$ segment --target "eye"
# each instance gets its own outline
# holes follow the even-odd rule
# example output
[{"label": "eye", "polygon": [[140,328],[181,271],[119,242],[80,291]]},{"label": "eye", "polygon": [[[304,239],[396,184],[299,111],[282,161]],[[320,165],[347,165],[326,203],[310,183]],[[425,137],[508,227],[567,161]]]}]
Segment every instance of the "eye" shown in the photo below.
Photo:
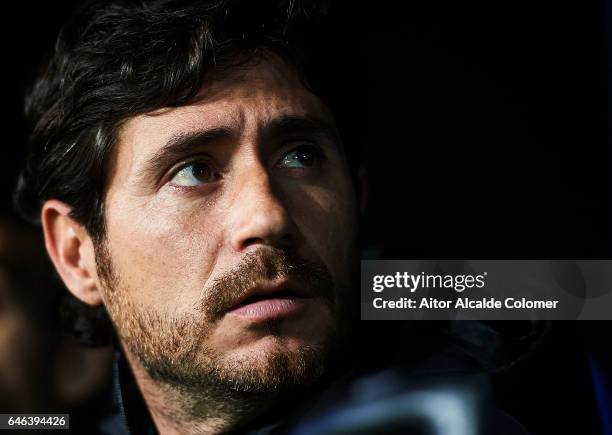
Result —
[{"label": "eye", "polygon": [[285,168],[302,168],[311,167],[319,162],[323,160],[324,156],[320,148],[311,144],[304,144],[292,150],[285,154],[278,165]]},{"label": "eye", "polygon": [[216,177],[210,165],[206,161],[200,160],[193,161],[183,166],[172,178],[170,182],[175,185],[185,187],[193,187],[202,184],[209,183],[215,180]]}]

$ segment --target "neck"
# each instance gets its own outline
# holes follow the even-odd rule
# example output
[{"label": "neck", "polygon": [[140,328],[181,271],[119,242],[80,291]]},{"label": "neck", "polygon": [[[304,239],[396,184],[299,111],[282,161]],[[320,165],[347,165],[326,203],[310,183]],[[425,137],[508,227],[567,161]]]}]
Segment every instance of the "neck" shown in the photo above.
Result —
[{"label": "neck", "polygon": [[136,381],[160,435],[173,435],[210,434],[227,433],[243,426],[248,422],[263,414],[277,402],[278,398],[270,395],[243,393],[228,391],[216,391],[211,388],[205,391],[188,391],[179,387],[160,383],[153,380],[135,357],[128,351],[124,349],[125,354],[130,365]]}]

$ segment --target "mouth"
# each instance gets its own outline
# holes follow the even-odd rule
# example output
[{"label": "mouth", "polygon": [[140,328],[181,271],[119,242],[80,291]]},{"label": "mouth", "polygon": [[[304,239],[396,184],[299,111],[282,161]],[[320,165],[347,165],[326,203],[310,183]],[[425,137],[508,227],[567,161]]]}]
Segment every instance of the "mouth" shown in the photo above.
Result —
[{"label": "mouth", "polygon": [[312,297],[296,287],[291,287],[286,283],[255,287],[240,299],[226,314],[232,316],[240,317],[253,321],[267,321],[279,318],[288,317],[296,315],[303,310],[308,302]]}]

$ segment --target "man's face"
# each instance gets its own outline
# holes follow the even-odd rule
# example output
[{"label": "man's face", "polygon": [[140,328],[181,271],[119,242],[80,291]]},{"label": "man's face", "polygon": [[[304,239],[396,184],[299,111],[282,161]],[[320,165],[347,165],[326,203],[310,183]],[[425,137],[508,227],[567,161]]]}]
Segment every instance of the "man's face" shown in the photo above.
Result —
[{"label": "man's face", "polygon": [[208,79],[194,103],[132,118],[120,130],[105,200],[106,238],[96,249],[99,276],[105,302],[127,350],[135,356],[154,379],[185,386],[226,385],[238,390],[261,391],[315,380],[344,319],[343,302],[351,283],[351,265],[355,257],[356,199],[348,168],[331,116],[321,101],[303,87],[296,74],[276,57],[269,56],[238,71]]}]

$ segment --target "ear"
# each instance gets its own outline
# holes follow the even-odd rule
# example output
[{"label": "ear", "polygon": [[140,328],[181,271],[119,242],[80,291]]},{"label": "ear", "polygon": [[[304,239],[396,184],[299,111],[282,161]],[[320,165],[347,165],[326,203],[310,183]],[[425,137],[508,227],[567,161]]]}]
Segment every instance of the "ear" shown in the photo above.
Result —
[{"label": "ear", "polygon": [[79,299],[88,305],[100,305],[102,301],[96,269],[94,250],[92,240],[85,228],[70,216],[71,207],[59,200],[50,200],[44,203],[41,213],[41,221],[43,229],[46,249],[57,271],[68,289]]},{"label": "ear", "polygon": [[367,169],[361,166],[358,170],[358,195],[360,210],[362,216],[364,215],[366,210],[368,199],[369,190],[368,177]]}]

